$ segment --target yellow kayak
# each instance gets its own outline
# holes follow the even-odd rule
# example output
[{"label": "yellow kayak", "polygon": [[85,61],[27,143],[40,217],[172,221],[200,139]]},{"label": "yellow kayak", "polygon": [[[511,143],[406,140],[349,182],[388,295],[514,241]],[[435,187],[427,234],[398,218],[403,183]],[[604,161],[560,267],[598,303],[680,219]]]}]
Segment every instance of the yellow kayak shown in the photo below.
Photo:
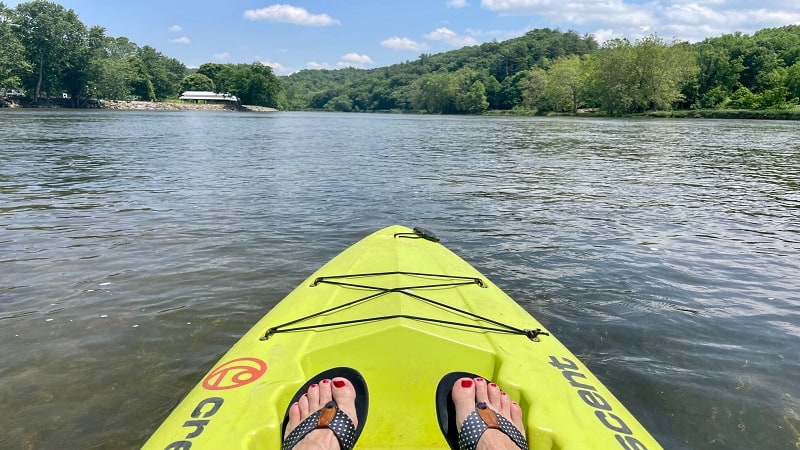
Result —
[{"label": "yellow kayak", "polygon": [[366,237],[327,263],[281,301],[236,343],[176,407],[146,443],[145,449],[279,449],[282,441],[282,428],[287,408],[298,389],[316,375],[336,367],[349,367],[362,375],[369,392],[369,413],[354,448],[369,449],[448,449],[437,415],[437,384],[452,372],[476,373],[495,382],[522,406],[529,449],[660,449],[660,445],[594,375],[540,323],[478,271],[422,230],[391,226]]}]

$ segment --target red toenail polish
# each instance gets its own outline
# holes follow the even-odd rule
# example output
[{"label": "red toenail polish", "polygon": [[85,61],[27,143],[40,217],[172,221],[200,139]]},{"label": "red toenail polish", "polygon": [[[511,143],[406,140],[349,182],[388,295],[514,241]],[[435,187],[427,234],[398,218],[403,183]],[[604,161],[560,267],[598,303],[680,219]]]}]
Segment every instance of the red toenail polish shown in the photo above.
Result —
[{"label": "red toenail polish", "polygon": [[313,384],[308,388],[317,388],[318,386],[317,384]]},{"label": "red toenail polish", "polygon": [[479,377],[475,379],[476,382],[480,382],[484,381],[484,379]]},{"label": "red toenail polish", "polygon": [[325,379],[321,381],[322,384],[326,384],[330,382],[330,380],[326,379]]},{"label": "red toenail polish", "polygon": [[344,381],[340,380],[337,380],[333,382],[333,385],[338,388],[340,388],[345,387],[346,383]]},{"label": "red toenail polish", "polygon": [[461,387],[464,388],[468,388],[472,387],[473,383],[473,381],[469,379],[466,379],[461,381]]},{"label": "red toenail polish", "polygon": [[495,383],[490,383],[489,386],[495,388],[493,387],[497,387],[497,384]]},{"label": "red toenail polish", "polygon": [[504,396],[508,395],[506,393],[501,391],[501,395]]}]

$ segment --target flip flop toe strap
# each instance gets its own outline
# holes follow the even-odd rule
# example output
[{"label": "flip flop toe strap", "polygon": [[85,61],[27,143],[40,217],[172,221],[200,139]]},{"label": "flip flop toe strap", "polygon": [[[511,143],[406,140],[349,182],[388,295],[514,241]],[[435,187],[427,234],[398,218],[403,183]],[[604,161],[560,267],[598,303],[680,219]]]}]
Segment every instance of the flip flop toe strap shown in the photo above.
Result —
[{"label": "flip flop toe strap", "polygon": [[462,450],[475,450],[480,439],[484,432],[488,429],[497,429],[508,436],[521,450],[528,450],[528,445],[526,440],[522,434],[508,419],[488,408],[485,403],[478,403],[475,410],[469,414],[462,424],[459,434],[459,448]]},{"label": "flip flop toe strap", "polygon": [[355,443],[356,427],[350,418],[343,412],[338,407],[334,401],[327,403],[324,407],[312,414],[303,421],[294,429],[289,434],[284,441],[282,446],[282,450],[290,450],[302,439],[312,431],[326,428],[331,430],[338,440],[340,445],[341,450],[351,450]]}]

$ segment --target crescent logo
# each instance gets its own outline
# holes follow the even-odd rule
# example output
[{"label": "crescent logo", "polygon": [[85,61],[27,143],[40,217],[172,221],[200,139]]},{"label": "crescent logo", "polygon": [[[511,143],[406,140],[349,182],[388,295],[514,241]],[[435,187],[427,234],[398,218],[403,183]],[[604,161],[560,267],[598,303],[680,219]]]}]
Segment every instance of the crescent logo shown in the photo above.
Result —
[{"label": "crescent logo", "polygon": [[267,364],[262,360],[255,358],[239,358],[224,363],[217,367],[209,373],[203,381],[203,387],[208,390],[224,390],[237,388],[251,383],[257,380],[267,372]]}]

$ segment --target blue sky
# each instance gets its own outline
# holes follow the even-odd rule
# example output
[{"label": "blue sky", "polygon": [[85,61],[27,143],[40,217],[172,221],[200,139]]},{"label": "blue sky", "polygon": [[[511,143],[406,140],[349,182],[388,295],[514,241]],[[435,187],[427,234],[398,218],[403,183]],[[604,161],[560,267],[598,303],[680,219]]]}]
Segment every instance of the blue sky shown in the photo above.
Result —
[{"label": "blue sky", "polygon": [[[273,67],[276,73],[283,75],[307,68],[380,67],[415,59],[422,53],[437,53],[494,40],[500,41],[519,36],[532,29],[547,27],[593,35],[601,43],[611,38],[626,37],[632,40],[655,33],[668,40],[675,38],[695,42],[705,38],[738,31],[750,34],[760,29],[800,23],[800,0],[587,0],[277,0],[159,0],[57,0],[60,5],[74,10],[87,26],[102,25],[111,37],[125,36],[141,46],[149,45],[193,68],[205,62],[238,63],[262,62]],[[5,5],[12,7],[21,2],[4,0]]]}]

